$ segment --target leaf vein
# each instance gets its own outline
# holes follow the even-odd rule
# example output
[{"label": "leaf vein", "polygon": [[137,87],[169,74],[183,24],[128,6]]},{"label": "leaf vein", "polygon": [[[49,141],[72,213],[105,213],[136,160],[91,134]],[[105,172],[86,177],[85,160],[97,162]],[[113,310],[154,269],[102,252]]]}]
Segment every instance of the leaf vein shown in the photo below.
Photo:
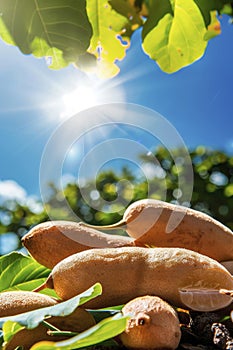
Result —
[{"label": "leaf vein", "polygon": [[41,7],[39,8],[41,12],[44,11],[51,10],[64,9],[64,10],[68,8],[73,10],[79,14],[79,16],[80,16],[85,19],[85,18],[81,10],[75,7],[68,5],[64,5],[60,6],[55,6],[45,7]]},{"label": "leaf vein", "polygon": [[47,37],[47,41],[49,45],[52,48],[53,54],[54,59],[55,57],[56,63],[58,63],[56,57],[53,46],[49,37],[46,27],[44,23],[43,18],[41,14],[39,5],[37,0],[33,0],[35,1],[36,9],[38,13],[38,15],[39,17],[43,28],[46,36]]},{"label": "leaf vein", "polygon": [[12,33],[14,36],[15,26],[14,25],[15,21],[17,8],[18,4],[18,0],[16,0],[14,9],[11,23]]},{"label": "leaf vein", "polygon": [[[59,37],[70,39],[74,41],[76,41],[80,43],[81,43],[81,40],[76,37],[73,37],[65,34],[59,33],[59,34],[55,32],[49,31],[47,32],[51,35],[55,35]],[[60,44],[58,41],[54,40],[53,39],[53,44]]]}]

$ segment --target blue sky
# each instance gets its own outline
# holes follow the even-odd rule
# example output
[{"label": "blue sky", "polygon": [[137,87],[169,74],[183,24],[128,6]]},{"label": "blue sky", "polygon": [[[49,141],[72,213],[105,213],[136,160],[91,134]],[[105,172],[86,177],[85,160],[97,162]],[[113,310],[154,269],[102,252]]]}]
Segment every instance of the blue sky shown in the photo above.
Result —
[{"label": "blue sky", "polygon": [[[233,148],[232,98],[233,94],[232,82],[233,78],[232,64],[233,60],[233,27],[226,19],[222,23],[222,34],[210,42],[203,58],[189,67],[171,75],[165,73],[141,51],[138,32],[133,36],[132,43],[125,59],[119,63],[121,71],[118,76],[108,81],[96,81],[71,66],[61,71],[53,71],[48,69],[44,60],[24,55],[16,48],[0,42],[1,65],[0,72],[0,181],[13,180],[25,189],[28,194],[39,194],[39,175],[40,163],[43,151],[47,142],[58,125],[74,111],[67,106],[67,100],[72,91],[79,93],[80,87],[84,85],[94,85],[99,96],[98,103],[115,102],[123,101],[137,104],[153,109],[165,117],[177,130],[188,147],[194,147],[200,144],[224,150],[232,154]],[[56,157],[56,149],[53,156]]]}]

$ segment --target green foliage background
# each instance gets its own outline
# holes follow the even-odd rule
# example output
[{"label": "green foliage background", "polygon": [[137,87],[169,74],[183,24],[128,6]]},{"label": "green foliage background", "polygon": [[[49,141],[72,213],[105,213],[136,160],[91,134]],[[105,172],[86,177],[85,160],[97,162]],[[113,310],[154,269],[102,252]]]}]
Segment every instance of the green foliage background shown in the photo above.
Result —
[{"label": "green foliage background", "polygon": [[[164,172],[163,179],[156,177],[149,180],[142,179],[141,181],[127,168],[122,168],[120,172],[117,174],[110,170],[98,174],[97,178],[89,181],[82,190],[88,195],[95,182],[95,184],[100,196],[109,202],[109,209],[107,213],[102,211],[101,208],[95,209],[85,201],[79,188],[76,183],[68,183],[61,191],[54,183],[50,183],[51,195],[47,203],[44,203],[43,208],[40,213],[34,213],[30,207],[13,201],[6,201],[0,207],[0,233],[3,235],[14,235],[16,239],[16,244],[15,249],[21,249],[20,238],[33,226],[41,222],[47,221],[51,218],[59,220],[73,220],[73,218],[67,210],[67,203],[76,215],[82,220],[97,225],[105,225],[114,223],[121,219],[126,206],[137,200],[145,198],[150,198],[161,199],[161,195],[165,189],[167,202],[179,202],[178,177],[185,176],[186,171],[179,153],[179,161],[175,163],[168,151],[164,148],[157,148],[153,154],[138,156],[146,163],[150,164],[156,158]],[[194,182],[192,197],[190,205],[194,209],[205,212],[229,227],[233,230],[233,157],[221,151],[208,149],[202,146],[200,146],[195,149],[190,151],[190,156],[193,164]],[[110,204],[118,196],[119,204]],[[120,193],[117,189],[120,182],[121,188]],[[0,253],[3,254],[2,248],[0,244]]]}]

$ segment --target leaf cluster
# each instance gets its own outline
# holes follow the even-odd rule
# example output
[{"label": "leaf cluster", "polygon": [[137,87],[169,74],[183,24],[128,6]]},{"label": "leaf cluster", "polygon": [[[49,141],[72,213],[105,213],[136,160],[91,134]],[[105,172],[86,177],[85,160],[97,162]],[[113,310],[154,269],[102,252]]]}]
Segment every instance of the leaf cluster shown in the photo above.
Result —
[{"label": "leaf cluster", "polygon": [[57,69],[63,68],[72,63],[82,70],[96,72],[100,77],[108,78],[115,75],[120,71],[116,63],[124,58],[129,47],[132,34],[137,30],[141,29],[141,40],[142,48],[147,55],[159,65],[162,70],[168,73],[172,73],[196,61],[204,54],[208,41],[221,33],[220,15],[232,16],[232,0],[216,0],[212,1],[198,0],[84,0],[77,1],[73,0],[39,0],[35,1],[27,0],[0,0],[0,36],[6,43],[17,46],[23,54],[32,54],[36,57],[45,57],[50,68]]}]

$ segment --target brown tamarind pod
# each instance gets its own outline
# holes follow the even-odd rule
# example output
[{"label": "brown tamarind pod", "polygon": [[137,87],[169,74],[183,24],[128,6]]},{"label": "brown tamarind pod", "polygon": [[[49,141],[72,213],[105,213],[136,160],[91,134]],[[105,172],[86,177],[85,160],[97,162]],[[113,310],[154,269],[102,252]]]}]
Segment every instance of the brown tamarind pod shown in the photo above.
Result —
[{"label": "brown tamarind pod", "polygon": [[127,322],[126,330],[119,336],[124,346],[130,349],[138,349],[145,350],[149,349],[153,350],[166,349],[174,350],[178,347],[181,337],[181,332],[179,318],[174,308],[166,302],[160,298],[155,296],[142,296],[132,300],[125,305],[122,310],[123,315],[127,315],[131,317]]},{"label": "brown tamarind pod", "polygon": [[9,292],[4,292],[0,293],[0,317],[5,317],[15,315],[34,310],[39,308],[56,305],[58,302],[57,300],[49,296],[29,291],[11,291]]},{"label": "brown tamarind pod", "polygon": [[53,288],[61,299],[66,300],[84,291],[96,283],[101,283],[103,290],[102,295],[88,302],[85,306],[92,308],[99,308],[123,304],[134,298],[148,294],[159,296],[173,305],[181,307],[185,306],[197,311],[207,311],[219,309],[229,305],[232,301],[230,297],[220,295],[219,289],[233,290],[233,279],[230,273],[218,262],[206,256],[190,250],[179,248],[156,248],[124,247],[118,248],[92,249],[72,255],[59,263],[55,266],[47,280],[38,290],[45,288]]},{"label": "brown tamarind pod", "polygon": [[123,236],[106,234],[94,229],[88,228],[81,225],[79,223],[66,221],[50,221],[48,222],[42,223],[34,227],[22,238],[22,242],[29,252],[32,257],[41,264],[51,269],[59,262],[65,258],[73,254],[89,249],[96,248],[117,247],[133,245],[133,238]]},{"label": "brown tamarind pod", "polygon": [[[149,199],[136,201],[127,208],[121,221],[115,224],[107,226],[91,226],[91,227],[104,230],[118,228],[124,228],[129,235],[135,239],[134,244],[138,246],[169,247],[178,247],[192,250],[208,256],[218,261],[222,261],[233,260],[233,232],[227,227],[211,217],[204,213],[185,207],[157,200]],[[88,226],[87,224],[83,223],[83,225]]]}]

